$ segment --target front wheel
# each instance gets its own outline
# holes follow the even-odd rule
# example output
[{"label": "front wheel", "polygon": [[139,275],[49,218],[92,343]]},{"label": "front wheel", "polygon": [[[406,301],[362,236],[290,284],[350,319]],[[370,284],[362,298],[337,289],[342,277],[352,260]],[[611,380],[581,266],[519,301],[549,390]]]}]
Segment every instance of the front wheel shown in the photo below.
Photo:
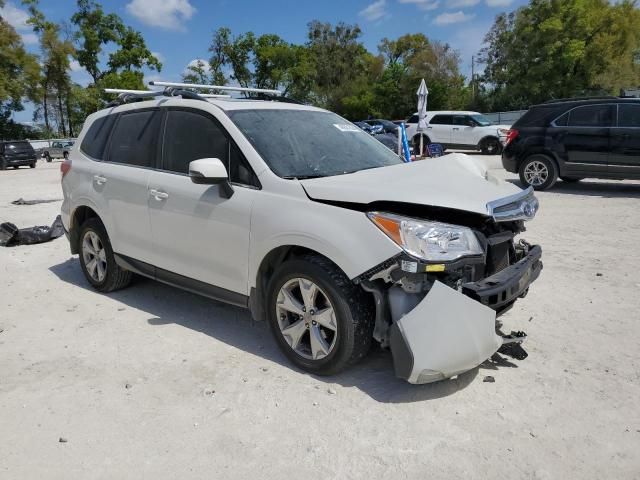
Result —
[{"label": "front wheel", "polygon": [[314,374],[325,375],[334,374],[364,357],[370,347],[373,331],[374,320],[372,299],[354,284],[331,261],[316,255],[307,255],[301,258],[287,261],[276,270],[270,282],[266,299],[267,314],[272,332],[280,349],[295,365]]},{"label": "front wheel", "polygon": [[558,176],[558,171],[555,162],[545,155],[532,155],[524,160],[519,169],[519,175],[521,183],[528,187],[530,186],[537,190],[546,190],[550,188],[556,183]]},{"label": "front wheel", "polygon": [[126,287],[131,281],[132,273],[121,268],[116,262],[108,235],[101,221],[96,218],[89,218],[81,227],[79,238],[79,252],[81,268],[86,278],[95,289],[106,293]]}]

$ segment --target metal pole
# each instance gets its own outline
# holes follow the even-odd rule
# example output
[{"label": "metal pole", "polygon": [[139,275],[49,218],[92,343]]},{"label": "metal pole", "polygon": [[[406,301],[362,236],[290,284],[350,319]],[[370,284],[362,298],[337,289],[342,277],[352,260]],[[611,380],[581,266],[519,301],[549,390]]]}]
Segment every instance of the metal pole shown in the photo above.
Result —
[{"label": "metal pole", "polygon": [[397,150],[398,156],[401,156],[402,154],[402,130],[400,125],[397,130],[398,138],[397,146]]},{"label": "metal pole", "polygon": [[420,137],[420,157],[424,156],[423,155],[423,149],[424,135],[421,134]]}]

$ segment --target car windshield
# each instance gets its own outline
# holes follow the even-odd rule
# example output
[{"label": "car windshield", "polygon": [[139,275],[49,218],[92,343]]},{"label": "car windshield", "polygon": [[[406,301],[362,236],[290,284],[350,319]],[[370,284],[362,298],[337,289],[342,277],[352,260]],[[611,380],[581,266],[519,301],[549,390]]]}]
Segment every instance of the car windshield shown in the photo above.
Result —
[{"label": "car windshield", "polygon": [[229,116],[251,143],[274,173],[283,178],[312,178],[338,175],[403,163],[398,156],[362,130],[334,113],[304,110],[258,109],[256,110],[238,110],[229,112]]},{"label": "car windshield", "polygon": [[471,115],[471,116],[479,125],[484,127],[492,125],[492,123],[488,118],[483,115],[479,114],[473,114],[475,115]]}]

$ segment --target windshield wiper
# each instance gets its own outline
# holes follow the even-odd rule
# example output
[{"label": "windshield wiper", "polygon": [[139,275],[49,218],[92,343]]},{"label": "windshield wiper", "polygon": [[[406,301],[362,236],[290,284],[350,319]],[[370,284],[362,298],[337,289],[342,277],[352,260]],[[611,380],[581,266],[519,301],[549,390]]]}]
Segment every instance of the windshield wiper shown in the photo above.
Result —
[{"label": "windshield wiper", "polygon": [[309,175],[300,175],[284,176],[281,178],[288,179],[295,179],[300,180],[318,178],[324,177],[326,175],[315,174],[311,174]]}]

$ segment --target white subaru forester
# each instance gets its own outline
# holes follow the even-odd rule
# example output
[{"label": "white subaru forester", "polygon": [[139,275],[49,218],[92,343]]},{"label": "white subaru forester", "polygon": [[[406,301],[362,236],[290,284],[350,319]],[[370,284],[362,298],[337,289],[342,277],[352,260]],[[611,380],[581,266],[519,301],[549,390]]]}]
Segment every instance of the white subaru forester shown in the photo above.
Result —
[{"label": "white subaru forester", "polygon": [[77,254],[88,283],[103,293],[128,286],[134,273],[251,310],[253,317],[267,320],[282,351],[296,365],[315,374],[333,374],[362,358],[374,340],[392,351],[396,375],[413,383],[426,383],[450,377],[477,366],[498,351],[524,359],[523,333],[502,334],[495,319],[526,293],[542,269],[541,248],[515,239],[539,207],[531,189],[525,191],[494,178],[481,163],[460,153],[407,164],[375,139],[339,116],[317,108],[282,101],[211,98],[169,88],[158,98],[122,94],[120,104],[88,116],[78,140],[61,168],[64,197],[62,216],[72,253]]}]

